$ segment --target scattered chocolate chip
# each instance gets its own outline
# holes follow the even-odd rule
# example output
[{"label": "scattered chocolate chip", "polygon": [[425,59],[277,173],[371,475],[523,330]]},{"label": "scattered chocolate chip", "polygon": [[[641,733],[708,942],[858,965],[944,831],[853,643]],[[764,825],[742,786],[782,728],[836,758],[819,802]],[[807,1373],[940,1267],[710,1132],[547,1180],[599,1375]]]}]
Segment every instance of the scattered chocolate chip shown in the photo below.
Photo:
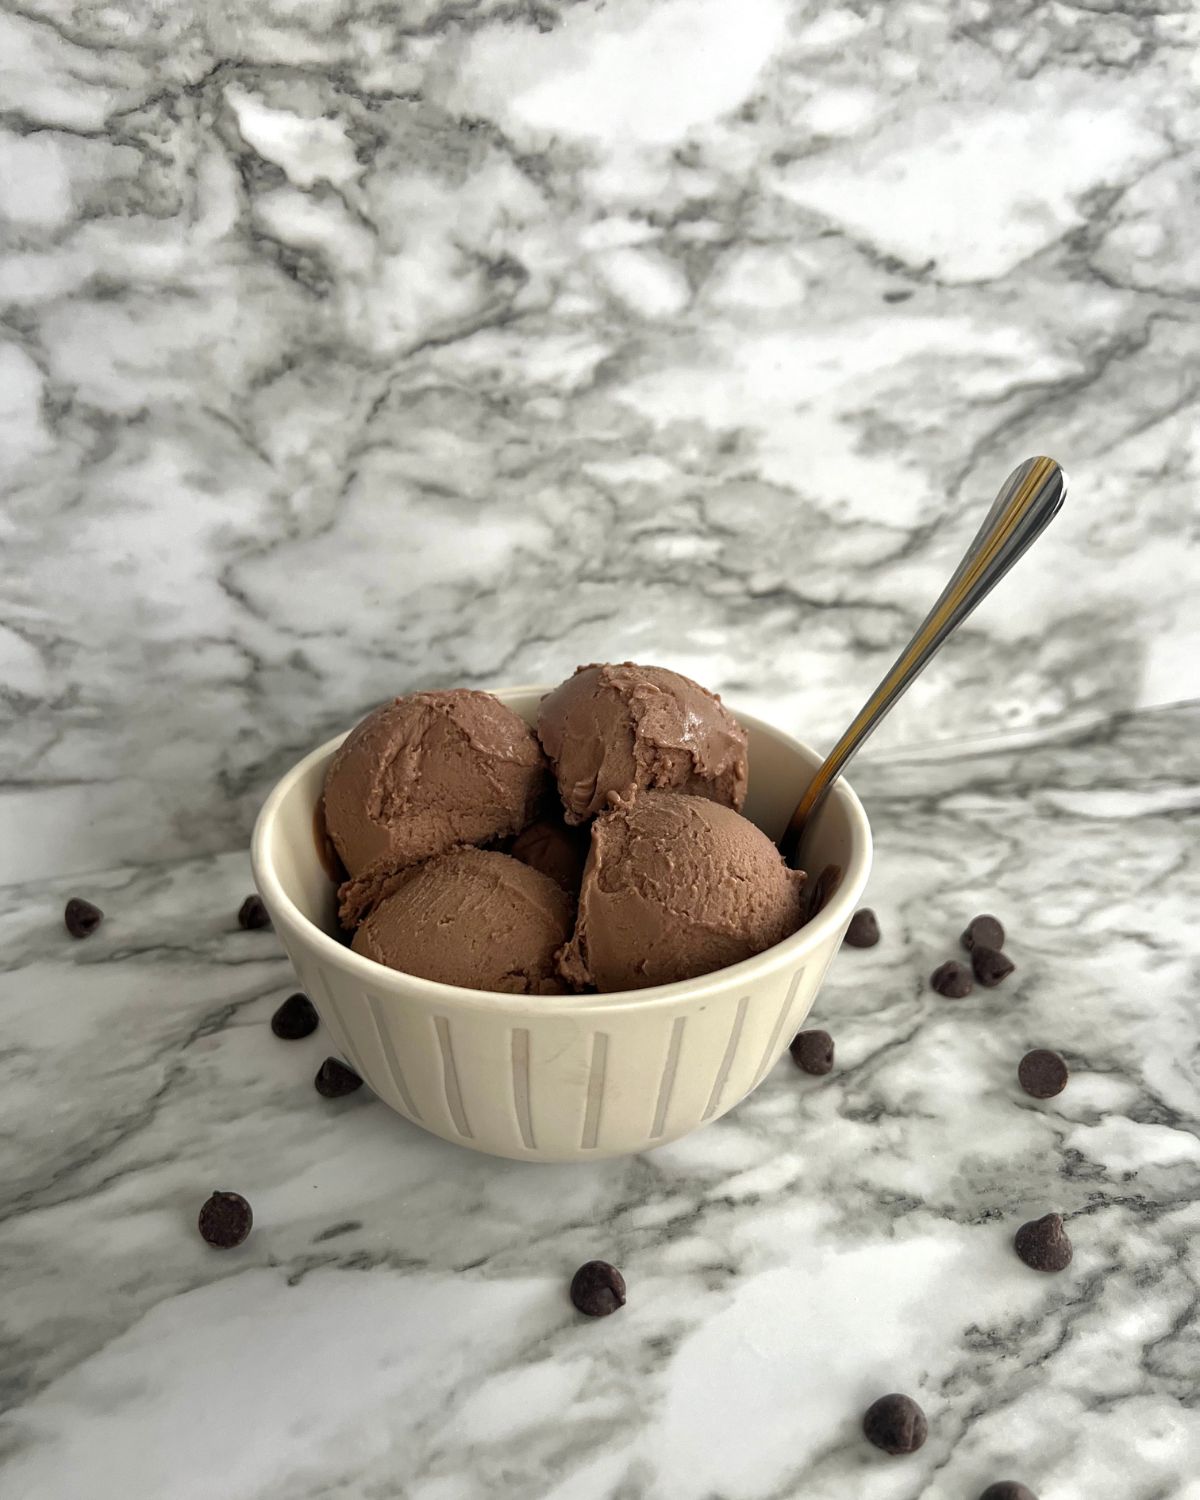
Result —
[{"label": "scattered chocolate chip", "polygon": [[620,1271],[609,1263],[601,1261],[589,1261],[576,1271],[571,1283],[570,1296],[575,1307],[581,1312],[592,1317],[606,1316],[618,1310],[626,1302],[626,1284]]},{"label": "scattered chocolate chip", "polygon": [[864,908],[855,912],[850,921],[843,942],[852,947],[861,948],[872,947],[880,941],[880,931],[876,915],[872,909]]},{"label": "scattered chocolate chip", "polygon": [[804,923],[810,921],[824,908],[840,886],[844,873],[842,867],[836,864],[830,864],[825,866],[815,878],[808,881],[803,889],[804,903]]},{"label": "scattered chocolate chip", "polygon": [[819,1076],[827,1074],[833,1069],[835,1044],[829,1033],[823,1030],[814,1029],[799,1032],[790,1044],[790,1054],[796,1066],[806,1073]]},{"label": "scattered chocolate chip", "polygon": [[1056,1052],[1046,1049],[1036,1049],[1027,1053],[1021,1060],[1018,1067],[1018,1079],[1025,1092],[1038,1099],[1051,1098],[1062,1092],[1068,1082],[1069,1072],[1064,1059]]},{"label": "scattered chocolate chip", "polygon": [[961,935],[961,943],[969,952],[979,945],[999,950],[1003,947],[1005,936],[1004,928],[997,918],[989,914],[982,914],[973,918]]},{"label": "scattered chocolate chip", "polygon": [[265,905],[260,896],[253,894],[246,897],[238,911],[237,917],[238,925],[245,930],[261,929],[271,925],[271,920]]},{"label": "scattered chocolate chip", "polygon": [[978,1500],[1037,1500],[1037,1496],[1023,1484],[1013,1481],[1001,1481],[989,1485],[981,1495]]},{"label": "scattered chocolate chip", "polygon": [[82,939],[91,935],[102,922],[104,914],[98,907],[83,898],[73,897],[67,901],[64,913],[64,920],[67,931],[73,938]]},{"label": "scattered chocolate chip", "polygon": [[970,970],[961,963],[951,960],[940,965],[931,976],[930,982],[933,989],[946,998],[960,999],[970,994],[973,988],[973,981]]},{"label": "scattered chocolate chip", "polygon": [[880,1398],[869,1407],[863,1419],[863,1431],[870,1442],[887,1453],[897,1455],[915,1452],[924,1444],[928,1431],[927,1420],[921,1408],[907,1395],[893,1393]]},{"label": "scattered chocolate chip", "polygon": [[1006,955],[998,950],[977,943],[971,954],[973,972],[977,980],[986,987],[995,987],[1014,971],[1014,964]]},{"label": "scattered chocolate chip", "polygon": [[1025,1223],[1017,1230],[1014,1240],[1015,1250],[1023,1262],[1035,1270],[1046,1272],[1057,1272],[1066,1268],[1072,1260],[1073,1248],[1063,1226],[1060,1214],[1050,1213],[1037,1220]]},{"label": "scattered chocolate chip", "polygon": [[211,1247],[223,1249],[236,1247],[246,1239],[252,1227],[253,1215],[250,1204],[244,1197],[235,1192],[215,1191],[202,1207],[199,1214],[198,1225],[201,1236]]},{"label": "scattered chocolate chip", "polygon": [[317,1029],[319,1018],[314,1006],[305,994],[298,992],[293,994],[278,1007],[271,1020],[271,1029],[276,1037],[286,1040],[295,1040],[307,1037]]},{"label": "scattered chocolate chip", "polygon": [[318,1093],[327,1098],[337,1098],[350,1094],[362,1086],[363,1080],[356,1072],[334,1057],[327,1057],[316,1074],[314,1083]]}]

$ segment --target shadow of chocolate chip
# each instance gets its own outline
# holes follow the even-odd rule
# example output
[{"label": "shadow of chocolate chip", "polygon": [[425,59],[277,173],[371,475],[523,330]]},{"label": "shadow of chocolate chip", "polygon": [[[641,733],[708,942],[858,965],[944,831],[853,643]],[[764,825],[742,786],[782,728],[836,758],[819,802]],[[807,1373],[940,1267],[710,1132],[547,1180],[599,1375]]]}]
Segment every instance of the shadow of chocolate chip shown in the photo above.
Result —
[{"label": "shadow of chocolate chip", "polygon": [[73,938],[82,939],[91,936],[102,922],[104,914],[98,907],[83,898],[71,897],[66,904],[64,918],[66,929]]},{"label": "shadow of chocolate chip", "polygon": [[626,1302],[626,1284],[620,1271],[609,1263],[601,1261],[590,1261],[579,1267],[572,1280],[570,1290],[571,1301],[580,1312],[592,1317],[607,1316],[619,1309]]},{"label": "shadow of chocolate chip", "polygon": [[223,1249],[236,1247],[246,1239],[252,1227],[253,1216],[250,1204],[243,1196],[235,1192],[215,1191],[201,1208],[198,1220],[199,1232],[206,1243],[215,1248]]},{"label": "shadow of chocolate chip", "polygon": [[869,1407],[863,1419],[863,1431],[870,1442],[888,1454],[903,1455],[917,1451],[926,1441],[928,1430],[926,1417],[916,1402],[906,1395],[894,1393],[880,1398]]},{"label": "shadow of chocolate chip", "polygon": [[1064,1228],[1062,1217],[1056,1213],[1050,1213],[1037,1220],[1025,1223],[1018,1229],[1014,1238],[1014,1246],[1020,1259],[1031,1268],[1043,1272],[1059,1272],[1069,1265],[1073,1257],[1073,1248]]}]

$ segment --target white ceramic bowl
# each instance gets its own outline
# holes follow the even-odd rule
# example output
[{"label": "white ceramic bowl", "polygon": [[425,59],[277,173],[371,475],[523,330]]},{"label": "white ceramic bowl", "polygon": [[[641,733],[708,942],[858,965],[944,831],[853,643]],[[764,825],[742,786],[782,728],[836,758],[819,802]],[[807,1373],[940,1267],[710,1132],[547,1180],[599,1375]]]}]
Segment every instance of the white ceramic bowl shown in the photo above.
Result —
[{"label": "white ceramic bowl", "polygon": [[[264,803],[253,835],[254,878],[303,987],[316,1005],[335,1048],[379,1096],[408,1120],[454,1143],[501,1156],[538,1161],[581,1161],[636,1152],[671,1141],[724,1114],[760,1084],[805,1018],[864,889],[871,864],[871,832],[861,804],[844,780],[832,792],[811,835],[811,868],[837,862],[845,871],[839,890],[823,911],[791,938],[750,959],[694,980],[640,990],[581,996],[522,996],[461,989],[394,971],[357,955],[336,938],[335,891],[320,861],[313,824],[327,764],[343,735],[311,752],[281,779]],[[808,747],[731,705],[750,737],[750,782],[745,814],[777,838],[820,757]],[[545,687],[501,689],[496,695],[532,724]]]}]

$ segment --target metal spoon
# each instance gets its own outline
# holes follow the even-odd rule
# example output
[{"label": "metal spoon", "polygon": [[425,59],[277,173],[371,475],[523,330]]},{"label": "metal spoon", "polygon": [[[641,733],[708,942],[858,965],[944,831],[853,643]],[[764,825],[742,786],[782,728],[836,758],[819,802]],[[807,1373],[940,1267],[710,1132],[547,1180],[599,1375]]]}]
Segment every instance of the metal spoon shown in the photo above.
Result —
[{"label": "metal spoon", "polygon": [[815,774],[778,843],[790,865],[797,868],[804,835],[846,764],[942,646],[946,639],[1000,581],[1057,514],[1067,495],[1067,476],[1059,464],[1045,456],[1027,459],[1008,477],[979,530],[947,586],[917,631]]}]

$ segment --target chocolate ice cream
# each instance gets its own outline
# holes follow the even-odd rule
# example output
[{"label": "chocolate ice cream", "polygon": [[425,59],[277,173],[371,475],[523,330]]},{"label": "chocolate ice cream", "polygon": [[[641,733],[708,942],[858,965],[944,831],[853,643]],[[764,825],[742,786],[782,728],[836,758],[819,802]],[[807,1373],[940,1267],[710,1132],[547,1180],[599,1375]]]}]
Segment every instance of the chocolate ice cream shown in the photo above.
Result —
[{"label": "chocolate ice cream", "polygon": [[466,690],[413,693],[376,709],[355,728],[331,760],[324,787],[325,820],[331,839],[350,878],[340,891],[342,924],[352,927],[385,892],[397,871],[461,845],[477,844],[518,833],[532,820],[548,784],[546,764],[535,736],[519,716],[488,693]]},{"label": "chocolate ice cream", "polygon": [[602,992],[640,988],[699,976],[750,957],[789,936],[801,925],[803,873],[791,871],[766,835],[732,809],[700,797],[654,790],[641,792],[595,819],[574,934],[559,960],[560,974],[575,987],[593,985]]},{"label": "chocolate ice cream", "polygon": [[537,734],[553,766],[568,823],[581,824],[613,802],[629,798],[637,789],[673,789],[739,809],[744,801],[747,779],[747,735],[716,697],[686,677],[659,667],[625,664],[584,666],[541,701]]},{"label": "chocolate ice cream", "polygon": [[352,946],[356,952],[387,966],[431,980],[469,988],[515,993],[556,994],[567,988],[555,971],[555,954],[570,934],[572,901],[551,878],[503,853],[462,847],[410,869],[396,879],[395,889],[372,910],[356,931]]},{"label": "chocolate ice cream", "polygon": [[514,858],[548,876],[574,897],[578,895],[588,851],[588,829],[568,826],[560,816],[547,816],[534,820],[511,844],[509,851]]}]

